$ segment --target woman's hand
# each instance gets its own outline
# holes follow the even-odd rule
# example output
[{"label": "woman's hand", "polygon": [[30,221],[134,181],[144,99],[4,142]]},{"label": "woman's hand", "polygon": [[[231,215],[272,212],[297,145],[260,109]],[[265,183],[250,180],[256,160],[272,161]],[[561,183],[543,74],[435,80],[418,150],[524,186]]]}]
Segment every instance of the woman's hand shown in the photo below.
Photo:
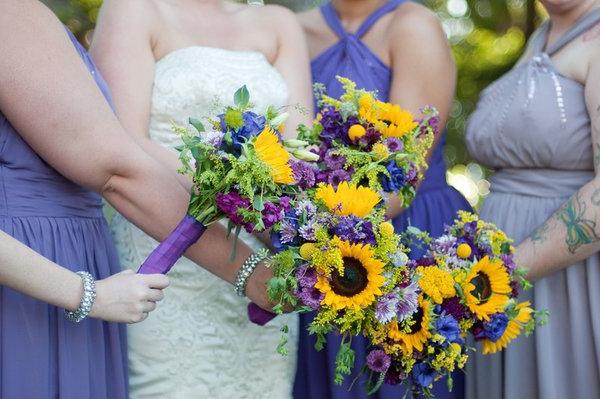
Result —
[{"label": "woman's hand", "polygon": [[150,312],[154,310],[158,301],[164,298],[163,289],[169,286],[169,277],[159,274],[148,275],[136,274],[132,270],[127,270],[96,282],[96,290],[97,296],[90,313],[90,317],[114,322],[135,323],[145,320]]}]

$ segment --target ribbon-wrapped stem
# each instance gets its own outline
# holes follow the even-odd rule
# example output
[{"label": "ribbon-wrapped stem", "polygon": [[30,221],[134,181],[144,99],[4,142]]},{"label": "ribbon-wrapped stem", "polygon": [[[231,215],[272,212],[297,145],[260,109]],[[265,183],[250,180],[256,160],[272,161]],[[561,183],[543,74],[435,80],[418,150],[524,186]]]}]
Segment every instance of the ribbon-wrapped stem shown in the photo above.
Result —
[{"label": "ribbon-wrapped stem", "polygon": [[263,326],[267,323],[272,320],[277,316],[275,313],[265,310],[261,308],[257,305],[252,302],[248,304],[247,311],[249,320],[255,324],[260,325],[258,326]]},{"label": "ribbon-wrapped stem", "polygon": [[203,234],[206,230],[206,226],[199,222],[191,215],[187,214],[169,235],[149,256],[140,267],[138,271],[139,274],[167,274],[180,257],[181,258],[188,248],[194,244]]}]

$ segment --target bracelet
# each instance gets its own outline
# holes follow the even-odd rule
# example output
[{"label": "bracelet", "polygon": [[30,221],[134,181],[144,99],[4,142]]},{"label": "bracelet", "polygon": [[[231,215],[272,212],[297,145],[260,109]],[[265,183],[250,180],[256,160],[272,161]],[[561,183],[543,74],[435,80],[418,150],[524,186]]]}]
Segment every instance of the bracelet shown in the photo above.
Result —
[{"label": "bracelet", "polygon": [[234,289],[237,294],[242,297],[246,297],[246,288],[248,280],[260,262],[268,257],[268,251],[260,251],[249,256],[244,262],[237,274],[234,284]]},{"label": "bracelet", "polygon": [[78,310],[73,311],[65,310],[65,318],[69,321],[76,323],[78,323],[85,319],[91,311],[96,295],[96,287],[94,279],[90,273],[83,271],[76,272],[81,278],[83,282],[83,286],[84,290]]}]

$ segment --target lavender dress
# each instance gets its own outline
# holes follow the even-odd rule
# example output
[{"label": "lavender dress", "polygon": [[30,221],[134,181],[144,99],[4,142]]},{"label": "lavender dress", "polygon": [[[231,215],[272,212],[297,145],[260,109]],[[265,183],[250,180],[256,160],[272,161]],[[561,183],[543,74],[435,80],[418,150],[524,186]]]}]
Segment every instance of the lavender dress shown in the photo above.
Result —
[{"label": "lavender dress", "polygon": [[[125,326],[88,319],[78,325],[64,320],[63,310],[0,286],[0,398],[55,399],[123,399],[127,397],[126,352]],[[118,260],[102,211],[101,197],[66,179],[42,160],[14,129],[0,111],[0,228],[44,256],[73,271],[84,270],[101,279],[120,271]],[[86,52],[71,34],[71,40],[105,96],[109,99],[107,87]]]},{"label": "lavender dress", "polygon": [[[560,73],[554,66],[551,57],[566,45],[600,22],[600,9],[596,9],[579,21],[557,42],[544,51],[550,24],[543,25],[530,41],[531,58],[515,67],[483,92],[477,108],[470,120],[467,131],[467,143],[471,155],[480,162],[496,170],[491,182],[491,192],[481,210],[482,218],[495,223],[518,243],[544,222],[581,187],[594,177],[591,127],[584,96],[584,86]],[[467,399],[505,399],[520,398],[535,399],[600,398],[600,257],[596,255],[537,281],[532,292],[523,293],[522,300],[532,300],[536,308],[550,310],[549,324],[536,330],[533,336],[517,338],[503,353],[490,356],[474,355],[467,369]]]},{"label": "lavender dress", "polygon": [[[336,79],[336,75],[345,76],[355,81],[359,87],[377,91],[381,100],[388,101],[392,73],[389,67],[382,62],[360,39],[383,15],[393,11],[406,0],[390,0],[368,17],[356,33],[350,34],[344,30],[333,6],[329,2],[321,8],[323,17],[330,27],[341,40],[312,61],[313,81],[325,84],[330,94],[336,97],[342,93],[342,87]],[[325,349],[319,353],[314,350],[315,337],[307,334],[307,327],[313,315],[305,314],[300,316],[300,338],[298,352],[298,367],[295,384],[294,396],[298,399],[350,399],[367,398],[364,381],[360,381],[349,391],[349,383],[354,377],[346,378],[349,382],[342,386],[333,385],[333,373],[335,366],[335,356],[340,340],[338,336],[330,335]],[[452,223],[458,210],[469,210],[470,206],[460,194],[446,183],[446,168],[442,152],[445,139],[443,137],[432,156],[426,177],[412,206],[393,220],[396,230],[401,231],[410,223],[435,235],[441,235],[445,224]],[[438,398],[463,398],[463,381],[461,373],[454,376],[455,387],[452,393],[448,392],[444,381],[436,385],[435,392]],[[384,386],[374,397],[384,399],[401,398],[405,390],[399,386]],[[357,355],[356,370],[362,366],[357,360],[365,359],[369,347],[365,339],[354,337],[352,345]]]}]

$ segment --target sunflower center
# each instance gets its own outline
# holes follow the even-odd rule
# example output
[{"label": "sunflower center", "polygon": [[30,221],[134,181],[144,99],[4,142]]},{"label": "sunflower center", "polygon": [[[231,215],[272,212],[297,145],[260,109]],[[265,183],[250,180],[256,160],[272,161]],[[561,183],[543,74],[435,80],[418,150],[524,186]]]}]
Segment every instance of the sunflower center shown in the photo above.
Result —
[{"label": "sunflower center", "polygon": [[408,334],[414,334],[421,330],[421,324],[423,320],[424,314],[423,310],[420,306],[417,311],[411,318],[414,323],[410,327],[410,333]]},{"label": "sunflower center", "polygon": [[333,291],[337,294],[342,296],[351,297],[360,293],[368,286],[368,272],[361,262],[354,258],[345,257],[343,258],[344,266],[344,274],[341,276],[337,270],[333,270],[331,277],[331,286]]},{"label": "sunflower center", "polygon": [[476,287],[472,292],[479,300],[481,304],[482,304],[488,301],[492,293],[491,288],[491,283],[488,276],[480,271],[470,282]]}]

